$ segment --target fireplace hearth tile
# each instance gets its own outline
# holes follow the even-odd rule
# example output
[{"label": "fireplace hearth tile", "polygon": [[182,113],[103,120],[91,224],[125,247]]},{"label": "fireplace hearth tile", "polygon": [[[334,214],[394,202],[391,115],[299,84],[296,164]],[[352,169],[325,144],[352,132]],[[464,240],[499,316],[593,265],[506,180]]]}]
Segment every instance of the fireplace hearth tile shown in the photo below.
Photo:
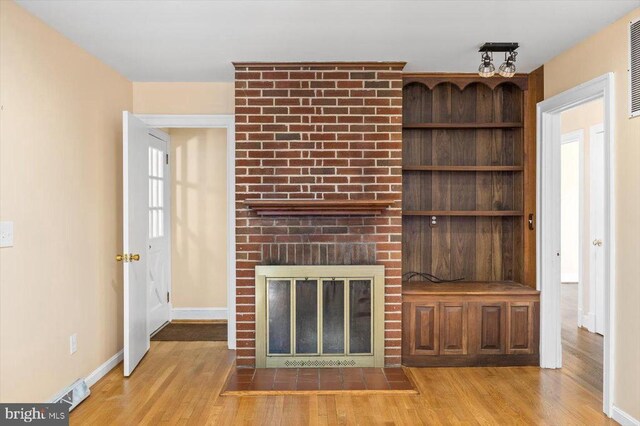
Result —
[{"label": "fireplace hearth tile", "polygon": [[361,393],[389,393],[418,394],[417,390],[402,368],[317,368],[285,369],[268,368],[251,370],[243,369],[236,369],[231,371],[221,395],[244,395],[305,394],[334,394],[354,392]]}]

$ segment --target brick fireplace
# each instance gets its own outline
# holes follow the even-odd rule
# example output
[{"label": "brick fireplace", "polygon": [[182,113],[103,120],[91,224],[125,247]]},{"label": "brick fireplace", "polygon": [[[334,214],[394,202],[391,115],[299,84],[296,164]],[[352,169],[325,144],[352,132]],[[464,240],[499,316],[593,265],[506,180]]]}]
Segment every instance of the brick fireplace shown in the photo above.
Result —
[{"label": "brick fireplace", "polygon": [[[380,265],[385,266],[384,313],[384,358],[386,366],[399,365],[401,360],[401,238],[402,74],[403,63],[236,63],[235,97],[236,107],[236,174],[237,362],[238,366],[254,366],[256,353],[255,266],[260,265]],[[244,201],[257,200],[323,200],[387,200],[390,206],[375,214],[295,214],[262,215]]]}]

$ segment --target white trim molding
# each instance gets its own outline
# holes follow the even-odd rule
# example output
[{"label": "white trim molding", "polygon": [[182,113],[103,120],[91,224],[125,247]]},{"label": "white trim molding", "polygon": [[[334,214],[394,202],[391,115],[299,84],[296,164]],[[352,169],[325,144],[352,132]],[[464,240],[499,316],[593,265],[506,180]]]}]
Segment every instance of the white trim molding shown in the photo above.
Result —
[{"label": "white trim molding", "polygon": [[605,221],[608,225],[604,234],[605,266],[605,321],[603,375],[603,410],[608,416],[612,415],[614,398],[615,358],[615,289],[616,285],[615,270],[615,185],[614,96],[614,73],[608,73],[538,103],[537,110],[537,207],[539,214],[537,232],[537,287],[541,292],[540,357],[540,366],[544,368],[562,368],[560,289],[560,176],[561,112],[599,98],[604,100],[605,158],[605,199]]},{"label": "white trim molding", "polygon": [[[124,351],[120,350],[88,375],[84,379],[86,386],[90,388],[106,375],[114,368],[118,366],[123,360],[123,355]],[[46,403],[53,403],[59,400],[58,399],[71,389],[69,387],[62,390],[55,396],[49,399]]]},{"label": "white trim molding", "polygon": [[236,349],[236,270],[235,266],[236,260],[235,223],[235,115],[193,115],[135,114],[150,127],[165,128],[226,128],[227,144],[226,160],[227,170],[227,244],[227,283],[228,349]]},{"label": "white trim molding", "polygon": [[85,380],[87,384],[87,386],[91,387],[107,374],[110,371],[118,365],[123,359],[123,350],[121,350],[115,354],[87,376]]},{"label": "white trim molding", "polygon": [[561,277],[561,283],[577,283],[578,287],[578,319],[577,317],[578,326],[582,326],[582,317],[579,312],[583,311],[584,287],[584,252],[583,248],[585,231],[585,223],[584,219],[585,205],[584,165],[585,161],[584,130],[580,129],[566,133],[561,135],[561,144],[578,143],[578,159],[579,164],[578,171],[578,223],[578,259],[577,274],[570,275],[566,274]]},{"label": "white trim molding", "polygon": [[228,312],[227,308],[219,308],[209,307],[207,308],[173,308],[171,312],[171,320],[228,320]]},{"label": "white trim molding", "polygon": [[619,423],[623,426],[640,426],[640,421],[624,411],[617,406],[613,405],[612,410],[612,416],[611,414],[612,419]]},{"label": "white trim molding", "polygon": [[596,323],[596,318],[594,313],[593,312],[585,313],[580,314],[580,311],[578,314],[578,318],[581,322],[580,326],[587,329],[589,331],[593,333],[595,333]]}]

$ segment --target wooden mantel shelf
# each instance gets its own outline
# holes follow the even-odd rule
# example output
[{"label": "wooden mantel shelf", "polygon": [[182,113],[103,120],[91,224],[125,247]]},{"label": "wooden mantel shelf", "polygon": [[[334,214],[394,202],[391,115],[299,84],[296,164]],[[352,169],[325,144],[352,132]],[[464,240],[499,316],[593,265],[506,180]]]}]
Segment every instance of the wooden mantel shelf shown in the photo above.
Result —
[{"label": "wooden mantel shelf", "polygon": [[330,215],[336,216],[345,215],[379,215],[394,202],[390,200],[335,200],[291,199],[249,199],[244,201],[245,205],[256,211],[258,215],[271,216],[307,216]]}]

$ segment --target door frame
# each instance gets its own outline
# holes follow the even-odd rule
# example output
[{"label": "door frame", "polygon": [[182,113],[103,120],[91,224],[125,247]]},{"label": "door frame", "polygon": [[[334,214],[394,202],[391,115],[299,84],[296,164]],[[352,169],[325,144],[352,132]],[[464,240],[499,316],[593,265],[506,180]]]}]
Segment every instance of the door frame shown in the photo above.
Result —
[{"label": "door frame", "polygon": [[578,269],[576,278],[578,285],[578,314],[577,323],[579,327],[583,327],[583,297],[584,285],[583,281],[584,277],[583,265],[584,267],[583,256],[584,233],[585,229],[584,216],[585,207],[584,202],[585,198],[584,171],[584,129],[579,129],[574,131],[568,132],[561,135],[561,144],[577,143],[579,152],[578,156],[579,166],[578,171],[579,175],[578,188],[578,262]]},{"label": "door frame", "polygon": [[235,115],[184,115],[162,114],[134,114],[151,128],[226,128],[227,201],[227,310],[227,317],[228,349],[236,349],[236,279],[235,266],[236,260],[235,207]]},{"label": "door frame", "polygon": [[560,222],[556,216],[560,201],[559,179],[560,165],[559,150],[549,148],[560,144],[561,134],[561,126],[560,113],[564,111],[598,98],[603,98],[604,104],[605,180],[605,221],[608,225],[605,229],[605,324],[603,374],[603,412],[609,416],[612,414],[615,367],[615,289],[616,285],[615,262],[615,187],[614,100],[614,73],[607,73],[538,103],[537,108],[537,204],[539,215],[539,223],[537,229],[537,288],[541,291],[540,366],[544,368],[561,368],[562,362],[560,287]]},{"label": "door frame", "polygon": [[[589,304],[589,314],[588,321],[585,321],[585,327],[590,331],[594,333],[598,333],[598,328],[597,326],[599,318],[598,314],[599,310],[596,303],[599,299],[595,297],[598,293],[596,287],[596,280],[594,280],[590,269],[589,293],[590,291]],[[590,153],[592,152],[593,142],[597,133],[604,133],[604,124],[600,123],[592,126],[589,129],[589,135]],[[591,233],[591,228],[589,223],[589,231],[590,239],[593,237]],[[589,265],[592,265],[591,252],[590,253]],[[590,166],[590,174],[591,176],[593,168],[591,163]],[[590,218],[594,217],[590,212]],[[604,174],[606,175],[606,164]],[[590,159],[594,158],[590,154]],[[591,199],[591,192],[590,194],[590,201]]]}]

